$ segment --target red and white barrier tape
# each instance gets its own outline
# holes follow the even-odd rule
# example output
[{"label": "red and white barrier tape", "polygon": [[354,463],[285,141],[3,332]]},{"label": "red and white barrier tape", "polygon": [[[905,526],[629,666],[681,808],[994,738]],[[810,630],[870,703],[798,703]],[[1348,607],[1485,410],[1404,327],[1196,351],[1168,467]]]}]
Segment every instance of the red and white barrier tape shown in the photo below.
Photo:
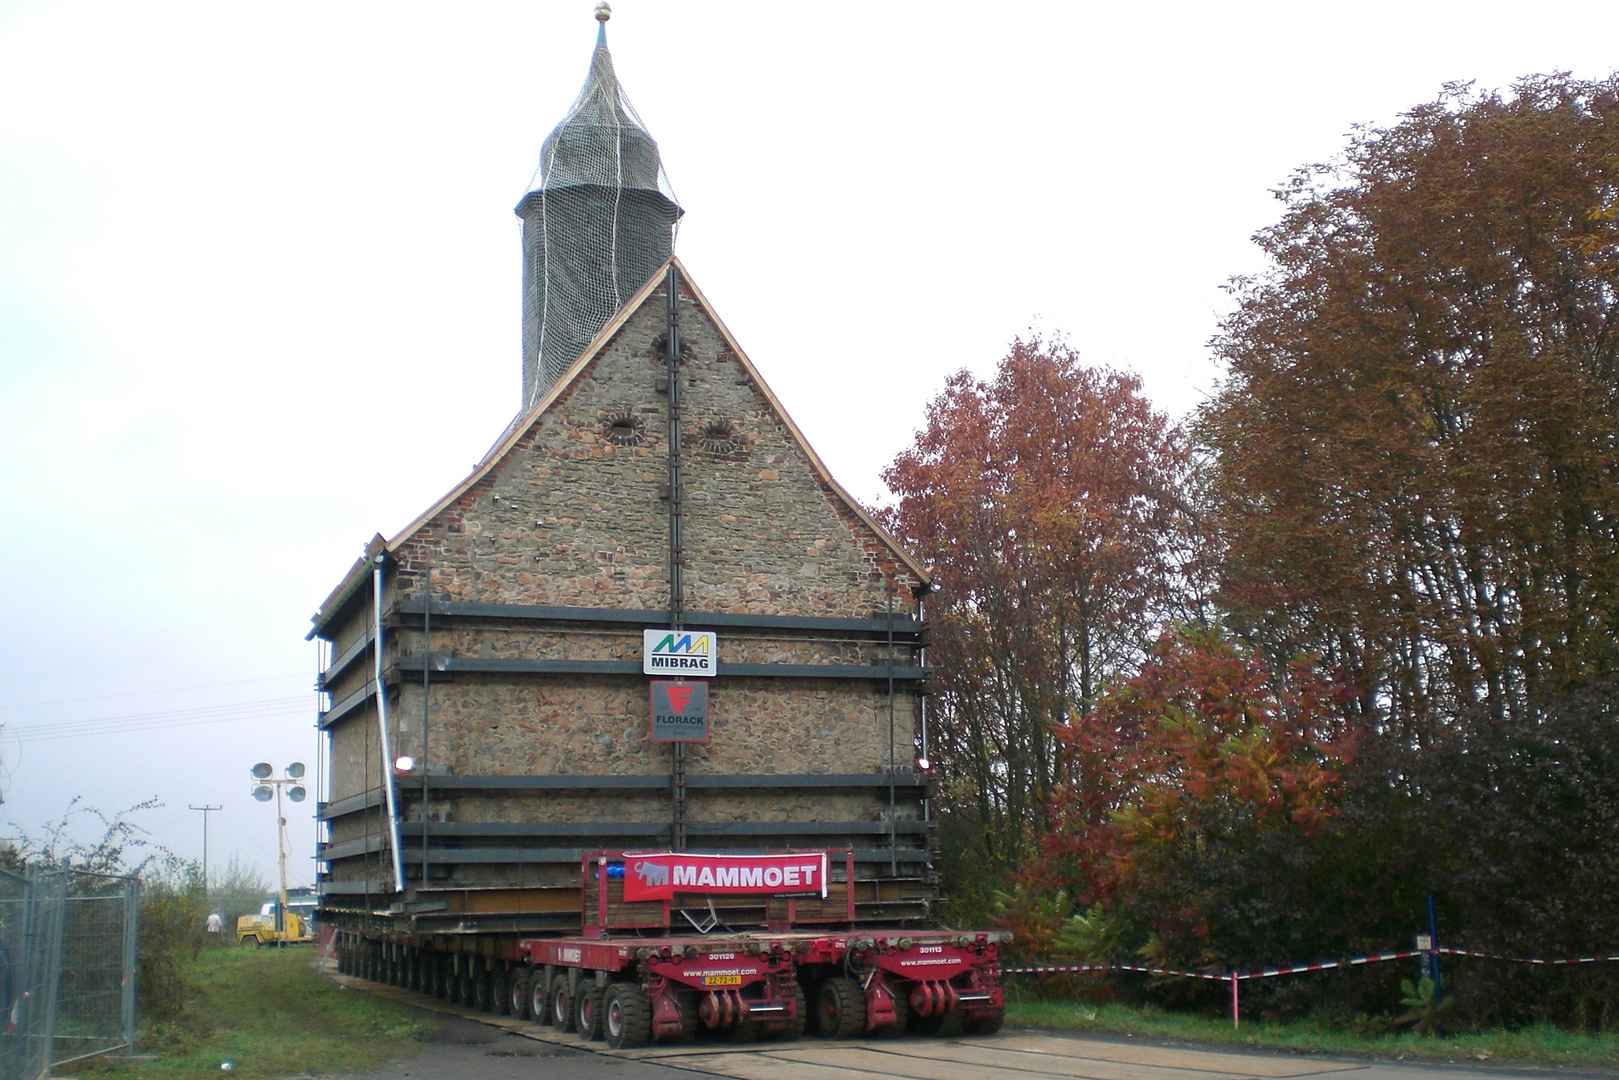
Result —
[{"label": "red and white barrier tape", "polygon": [[1596,955],[1563,959],[1522,958],[1440,946],[1436,951],[1440,954],[1476,958],[1482,958],[1535,965],[1556,966],[1609,962],[1619,962],[1619,955]]},{"label": "red and white barrier tape", "polygon": [[[1266,968],[1248,972],[1201,972],[1112,963],[1055,965],[1033,965],[1001,967],[1001,973],[1007,975],[1040,974],[1074,974],[1096,972],[1119,971],[1227,982],[1235,979],[1244,981],[1412,958],[1427,955],[1425,950],[1391,951],[1342,959],[1281,967]],[[1606,962],[1619,962],[1619,955],[1596,955],[1563,959],[1524,958],[1441,946],[1435,951],[1442,955],[1487,959],[1547,966],[1573,965]]]},{"label": "red and white barrier tape", "polygon": [[1326,970],[1437,954],[1541,965],[1571,965],[1613,961],[1619,963],[1619,955],[1597,955],[1564,959],[1521,958],[1446,947],[1428,950],[1391,951],[1343,959],[1282,967],[1266,968],[1246,973],[1235,971],[1223,973],[1199,972],[1112,963],[1089,964],[1009,966],[1000,969],[1002,975],[1041,974],[1075,974],[1093,972],[1122,971],[1164,976],[1190,978],[1230,983],[1234,1027],[1240,1023],[1239,985],[1241,981]]}]

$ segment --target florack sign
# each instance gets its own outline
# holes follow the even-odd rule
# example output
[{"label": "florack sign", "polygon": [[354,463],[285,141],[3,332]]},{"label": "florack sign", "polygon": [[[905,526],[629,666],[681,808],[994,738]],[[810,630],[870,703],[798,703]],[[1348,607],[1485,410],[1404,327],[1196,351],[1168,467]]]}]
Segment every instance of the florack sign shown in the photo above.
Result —
[{"label": "florack sign", "polygon": [[707,706],[708,702],[708,684],[703,682],[679,682],[671,680],[653,680],[650,684],[651,730],[650,737],[653,742],[684,742],[707,743],[709,739]]}]

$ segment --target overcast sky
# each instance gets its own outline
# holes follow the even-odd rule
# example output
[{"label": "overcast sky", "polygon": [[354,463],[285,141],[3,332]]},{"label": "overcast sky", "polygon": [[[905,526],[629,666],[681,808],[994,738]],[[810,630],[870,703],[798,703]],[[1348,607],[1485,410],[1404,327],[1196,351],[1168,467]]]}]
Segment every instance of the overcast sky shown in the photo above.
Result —
[{"label": "overcast sky", "polygon": [[[467,472],[518,408],[520,392],[519,202],[543,141],[584,81],[596,28],[588,0],[493,3],[89,3],[0,0],[0,724],[0,829],[37,832],[76,796],[108,813],[155,795],[165,806],[137,816],[159,842],[190,858],[201,854],[201,816],[187,805],[215,804],[209,857],[218,872],[233,852],[274,874],[274,813],[247,797],[252,762],[315,761],[309,616],[375,532],[394,533]],[[1063,332],[1092,362],[1136,370],[1163,410],[1184,416],[1219,379],[1205,345],[1227,304],[1222,283],[1261,265],[1249,237],[1279,214],[1270,193],[1295,167],[1335,155],[1355,123],[1386,123],[1455,79],[1502,87],[1532,71],[1605,76],[1616,62],[1619,4],[1607,2],[1142,5],[878,3],[755,4],[620,0],[607,32],[622,83],[656,138],[685,215],[677,252],[837,476],[862,500],[881,499],[880,469],[907,444],[949,372],[989,373],[1014,334]],[[293,883],[312,880],[308,803],[293,819]]]}]

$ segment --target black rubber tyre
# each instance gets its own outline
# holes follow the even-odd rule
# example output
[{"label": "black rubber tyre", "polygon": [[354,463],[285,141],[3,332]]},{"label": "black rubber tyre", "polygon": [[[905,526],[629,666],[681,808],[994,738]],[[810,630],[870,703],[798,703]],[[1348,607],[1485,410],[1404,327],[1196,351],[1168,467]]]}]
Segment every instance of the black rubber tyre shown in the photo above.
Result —
[{"label": "black rubber tyre", "polygon": [[650,1041],[652,1026],[652,1012],[650,1003],[639,986],[631,983],[615,983],[607,988],[602,1007],[604,1035],[608,1046],[614,1049],[643,1045]]},{"label": "black rubber tyre", "polygon": [[574,1006],[576,1033],[582,1041],[592,1041],[602,1036],[602,1012],[604,1001],[604,989],[591,983],[587,984],[582,982],[577,991]]},{"label": "black rubber tyre", "polygon": [[436,999],[448,1001],[451,993],[452,976],[447,958],[438,955],[434,963],[431,995]]},{"label": "black rubber tyre", "polygon": [[809,1010],[806,995],[802,984],[795,984],[794,993],[795,1019],[786,1026],[778,1031],[778,1037],[786,1039],[797,1039],[803,1036],[806,1029],[809,1017]]},{"label": "black rubber tyre", "polygon": [[460,1005],[467,1008],[472,1008],[476,1006],[476,985],[479,979],[469,973],[459,975],[456,981],[459,1001]]},{"label": "black rubber tyre", "polygon": [[1000,1031],[1004,1022],[1005,1011],[1003,1006],[990,1016],[967,1021],[963,1024],[965,1032],[972,1035],[985,1036],[992,1035]]},{"label": "black rubber tyre", "polygon": [[550,1003],[549,986],[545,979],[543,970],[537,969],[531,973],[530,991],[528,1015],[535,1022],[542,1025],[550,1022],[549,1007]]},{"label": "black rubber tyre", "polygon": [[559,1032],[566,1032],[572,1029],[574,1024],[573,1003],[568,990],[568,976],[560,973],[553,979],[550,996],[550,1017],[553,1028]]},{"label": "black rubber tyre", "polygon": [[530,1015],[530,998],[532,970],[525,967],[511,972],[507,985],[507,1013],[516,1019],[527,1019]]},{"label": "black rubber tyre", "polygon": [[699,1015],[699,994],[691,991],[680,991],[675,998],[682,1028],[681,1039],[694,1039],[703,1026]]},{"label": "black rubber tyre", "polygon": [[482,1012],[492,1012],[494,997],[493,990],[493,977],[490,972],[485,971],[472,976],[473,1007]]},{"label": "black rubber tyre", "polygon": [[815,1008],[816,1030],[824,1038],[849,1038],[864,1032],[866,1021],[866,1004],[864,994],[856,980],[844,977],[835,977],[823,981],[818,992]]},{"label": "black rubber tyre", "polygon": [[492,989],[491,994],[492,1012],[497,1015],[508,1015],[510,1011],[511,1000],[510,995],[510,985],[512,974],[508,971],[502,970],[494,973],[492,977]]}]

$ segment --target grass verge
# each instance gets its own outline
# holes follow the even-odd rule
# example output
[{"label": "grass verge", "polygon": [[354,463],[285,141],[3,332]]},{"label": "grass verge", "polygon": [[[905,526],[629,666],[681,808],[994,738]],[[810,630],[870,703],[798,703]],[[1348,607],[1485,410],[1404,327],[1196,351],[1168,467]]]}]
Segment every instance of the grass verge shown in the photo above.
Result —
[{"label": "grass verge", "polygon": [[1575,1034],[1548,1026],[1454,1034],[1440,1040],[1405,1033],[1366,1038],[1305,1020],[1288,1023],[1244,1022],[1235,1030],[1229,1020],[1171,1012],[1150,1006],[1096,1005],[1064,1001],[1032,1001],[1008,1002],[1007,1023],[1027,1027],[1112,1034],[1240,1047],[1428,1061],[1537,1063],[1587,1067],[1619,1067],[1619,1036]]},{"label": "grass verge", "polygon": [[344,990],[315,971],[313,948],[253,950],[214,948],[185,963],[182,973],[188,989],[186,1009],[175,1022],[142,1027],[137,1039],[138,1053],[156,1060],[126,1060],[114,1055],[66,1067],[69,1072],[98,1080],[223,1080],[222,1064],[231,1062],[230,1078],[264,1078],[302,1074],[356,1073],[372,1070],[410,1054],[438,1028],[435,1015],[371,995]]}]

